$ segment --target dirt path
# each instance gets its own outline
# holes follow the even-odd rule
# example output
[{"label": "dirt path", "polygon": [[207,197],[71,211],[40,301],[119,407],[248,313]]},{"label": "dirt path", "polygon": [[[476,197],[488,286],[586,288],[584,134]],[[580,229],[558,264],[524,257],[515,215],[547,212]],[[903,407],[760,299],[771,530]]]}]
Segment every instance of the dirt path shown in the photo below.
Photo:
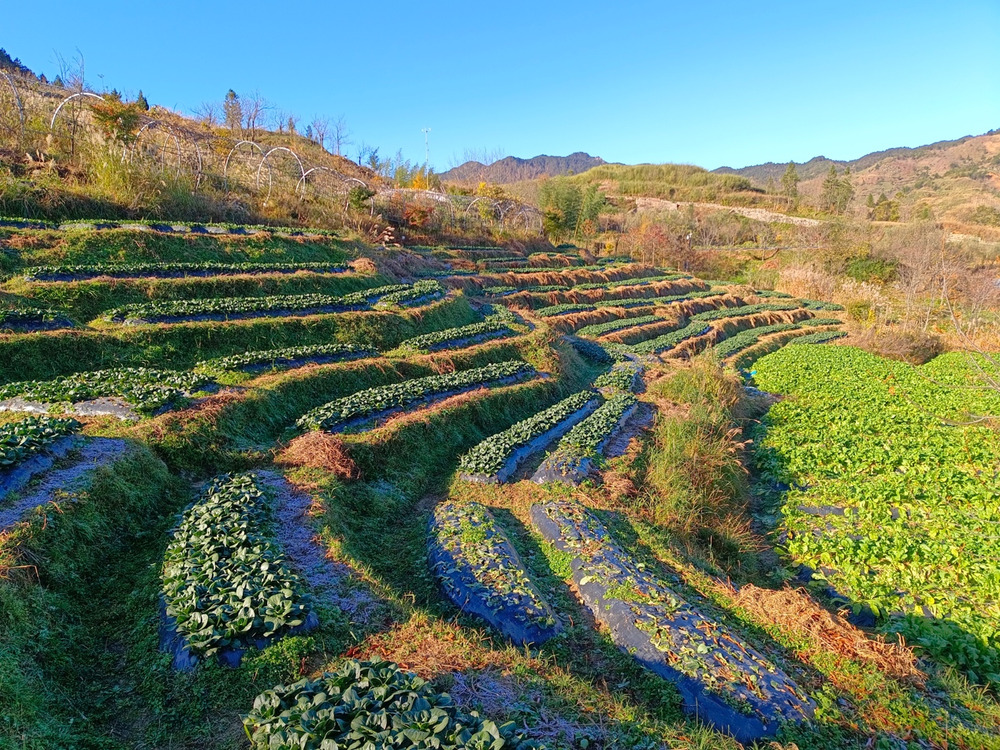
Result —
[{"label": "dirt path", "polygon": [[126,440],[103,438],[91,438],[81,447],[78,457],[69,466],[52,471],[44,475],[39,485],[9,505],[5,502],[0,509],[0,532],[18,522],[25,513],[32,508],[53,502],[62,494],[81,489],[85,475],[102,465],[109,463],[126,455],[130,450]]},{"label": "dirt path", "polygon": [[707,209],[732,212],[754,220],[769,223],[784,223],[806,227],[814,227],[824,223],[819,220],[801,217],[796,217],[765,209],[722,205],[723,204],[691,202],[678,202],[649,197],[638,197],[636,201],[637,209],[642,210],[663,210],[678,211],[688,206]]},{"label": "dirt path", "polygon": [[259,474],[274,493],[277,535],[286,558],[303,578],[316,598],[332,607],[345,613],[353,623],[367,623],[382,603],[360,580],[355,572],[348,566],[330,559],[309,521],[309,509],[312,503],[310,495],[292,485],[280,473],[260,470]]}]

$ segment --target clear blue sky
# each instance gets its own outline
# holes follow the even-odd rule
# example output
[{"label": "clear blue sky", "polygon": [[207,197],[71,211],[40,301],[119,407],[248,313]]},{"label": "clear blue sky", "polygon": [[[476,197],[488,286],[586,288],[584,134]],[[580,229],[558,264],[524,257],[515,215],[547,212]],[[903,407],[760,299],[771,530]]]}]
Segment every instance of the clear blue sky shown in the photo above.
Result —
[{"label": "clear blue sky", "polygon": [[791,2],[445,2],[222,2],[182,0],[160,3],[51,0],[42,11],[28,3],[6,3],[0,21],[0,45],[33,69],[54,76],[57,56],[83,52],[91,83],[133,93],[142,88],[150,101],[187,112],[233,88],[239,93],[257,89],[279,109],[299,114],[306,123],[314,114],[345,115],[354,141],[378,145],[383,156],[400,149],[414,161],[423,161],[423,127],[430,127],[431,163],[443,171],[468,149],[498,148],[517,157],[586,151],[610,161],[694,163],[709,168],[824,156],[847,159],[890,146],[914,146],[1000,128],[1000,0]]}]

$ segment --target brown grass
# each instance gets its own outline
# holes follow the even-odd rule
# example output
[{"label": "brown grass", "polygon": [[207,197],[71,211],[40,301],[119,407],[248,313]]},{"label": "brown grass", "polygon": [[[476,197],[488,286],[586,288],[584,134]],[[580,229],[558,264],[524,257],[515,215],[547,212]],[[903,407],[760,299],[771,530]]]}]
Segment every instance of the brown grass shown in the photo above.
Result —
[{"label": "brown grass", "polygon": [[748,583],[737,590],[728,583],[716,583],[716,590],[721,594],[762,622],[779,627],[783,632],[802,637],[809,645],[804,656],[833,652],[854,661],[871,663],[887,674],[922,686],[927,676],[917,668],[915,654],[902,643],[887,643],[882,636],[872,639],[841,616],[830,614],[802,588],[764,589]]},{"label": "brown grass", "polygon": [[351,480],[359,479],[362,474],[348,453],[347,446],[340,437],[321,431],[311,431],[293,439],[276,457],[275,463],[281,466],[320,468],[331,472],[340,479]]},{"label": "brown grass", "polygon": [[613,332],[600,337],[600,341],[610,343],[633,344],[650,339],[673,330],[679,326],[679,317],[662,321]]}]

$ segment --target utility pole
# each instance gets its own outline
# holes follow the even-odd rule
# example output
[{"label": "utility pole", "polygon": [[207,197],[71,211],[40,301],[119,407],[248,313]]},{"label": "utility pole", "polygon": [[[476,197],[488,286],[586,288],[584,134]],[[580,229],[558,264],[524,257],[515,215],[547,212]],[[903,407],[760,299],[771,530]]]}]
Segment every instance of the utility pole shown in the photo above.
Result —
[{"label": "utility pole", "polygon": [[425,139],[425,167],[427,167],[429,163],[429,144],[428,135],[431,130],[430,126],[422,129]]}]

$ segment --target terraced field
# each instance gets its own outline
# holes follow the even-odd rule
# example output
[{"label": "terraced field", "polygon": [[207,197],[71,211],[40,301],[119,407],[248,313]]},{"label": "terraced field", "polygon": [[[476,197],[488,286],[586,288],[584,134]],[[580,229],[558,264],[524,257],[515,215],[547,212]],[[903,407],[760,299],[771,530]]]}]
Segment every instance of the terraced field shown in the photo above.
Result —
[{"label": "terraced field", "polygon": [[1000,412],[1000,400],[977,376],[990,369],[948,354],[917,370],[851,348],[836,306],[567,249],[470,246],[385,251],[317,232],[267,232],[241,227],[61,226],[13,222],[0,228],[0,548],[0,748],[589,748],[803,748],[1000,747],[996,548],[996,433],[979,418]]}]

